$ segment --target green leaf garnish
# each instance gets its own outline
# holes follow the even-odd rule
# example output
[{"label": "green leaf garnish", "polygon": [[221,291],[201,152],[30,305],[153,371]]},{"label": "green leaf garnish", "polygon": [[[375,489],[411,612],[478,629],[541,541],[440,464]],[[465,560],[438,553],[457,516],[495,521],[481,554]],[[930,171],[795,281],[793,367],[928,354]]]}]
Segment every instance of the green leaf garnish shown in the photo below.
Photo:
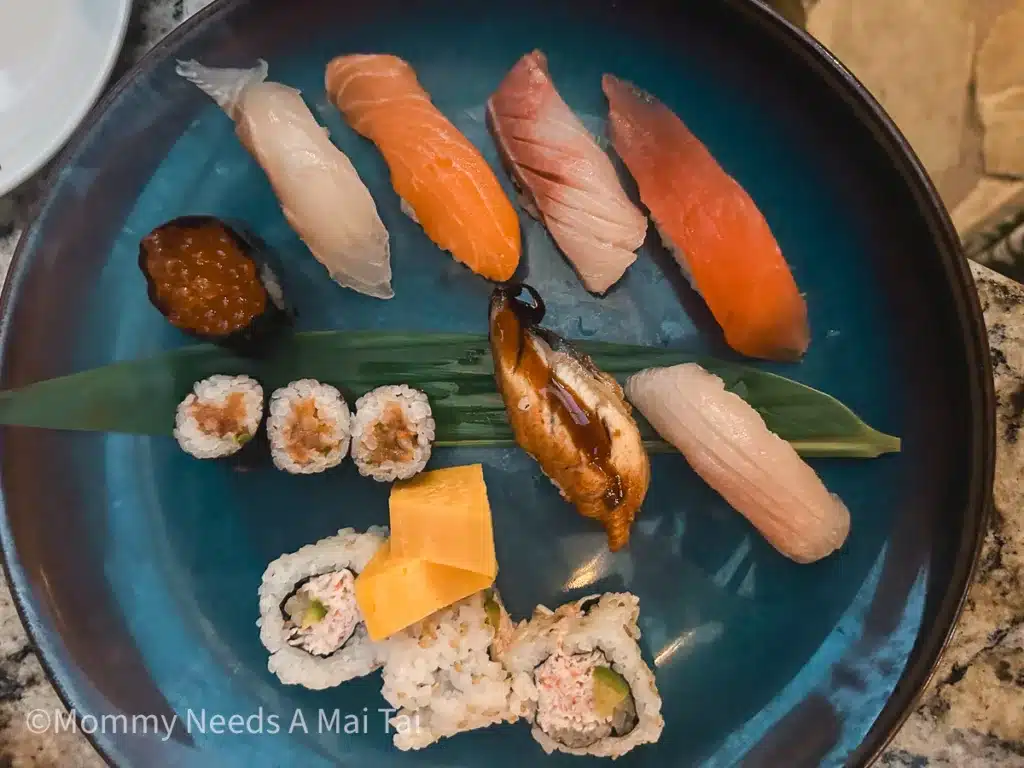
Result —
[{"label": "green leaf garnish", "polygon": [[[46,428],[152,435],[173,435],[175,410],[196,381],[217,374],[253,376],[269,391],[301,378],[313,378],[340,388],[351,401],[380,385],[402,383],[424,391],[431,400],[438,447],[515,445],[504,407],[495,385],[488,339],[483,335],[362,331],[327,331],[297,334],[268,359],[254,360],[239,358],[222,348],[206,345],[187,347],[149,359],[115,364],[41,382],[17,390],[0,392],[0,424]],[[621,380],[644,368],[696,362],[723,379],[727,388],[754,406],[771,430],[792,444],[802,456],[869,458],[900,450],[900,440],[871,428],[846,406],[826,394],[789,379],[757,368],[669,349],[598,342],[575,342],[601,369]],[[637,413],[638,422],[648,448],[655,452],[672,450]]]}]

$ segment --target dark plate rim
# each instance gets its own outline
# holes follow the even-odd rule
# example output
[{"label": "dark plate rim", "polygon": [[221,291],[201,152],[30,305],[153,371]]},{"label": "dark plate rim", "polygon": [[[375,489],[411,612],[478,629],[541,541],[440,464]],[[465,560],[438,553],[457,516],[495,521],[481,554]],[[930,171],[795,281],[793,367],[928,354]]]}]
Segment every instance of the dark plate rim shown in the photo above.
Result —
[{"label": "dark plate rim", "polygon": [[[966,256],[943,201],[910,144],[871,93],[831,52],[805,31],[785,19],[761,0],[727,0],[731,7],[777,37],[839,92],[870,130],[914,194],[934,238],[959,317],[968,369],[983,373],[970,380],[972,426],[968,499],[964,513],[965,535],[952,570],[952,577],[937,611],[933,630],[927,635],[919,635],[907,665],[894,690],[861,743],[847,758],[847,766],[865,768],[874,764],[915,709],[957,627],[980,556],[992,504],[996,438],[995,419],[996,401],[988,336],[979,299]],[[96,123],[141,74],[155,70],[182,39],[244,0],[219,0],[186,19],[149,49],[103,96],[81,122],[40,184],[42,192],[14,253],[0,297],[0,358],[5,354],[10,339],[12,301],[24,271],[30,237],[59,183],[65,166],[80,151]],[[68,711],[76,709],[61,673],[46,655],[28,616],[29,597],[17,559],[5,503],[0,493],[0,559],[20,619],[47,679]],[[85,736],[106,764],[119,768],[94,734]]]}]

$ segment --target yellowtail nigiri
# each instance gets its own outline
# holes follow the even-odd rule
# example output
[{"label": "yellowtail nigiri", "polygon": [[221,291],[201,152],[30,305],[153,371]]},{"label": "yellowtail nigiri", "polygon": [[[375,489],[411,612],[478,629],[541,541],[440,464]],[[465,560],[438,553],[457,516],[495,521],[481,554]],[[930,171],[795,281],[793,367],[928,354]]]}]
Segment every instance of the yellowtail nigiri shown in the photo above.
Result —
[{"label": "yellowtail nigiri", "polygon": [[828,491],[813,469],[800,458],[792,446],[770,431],[757,411],[739,396],[726,390],[723,381],[698,365],[691,363],[665,368],[647,369],[628,378],[625,394],[661,436],[681,452],[696,472],[755,526],[776,549],[796,562],[807,563],[822,559],[843,545],[851,528],[849,511],[838,497]]},{"label": "yellowtail nigiri", "polygon": [[178,63],[177,72],[209,95],[235,122],[239,138],[266,173],[289,224],[338,284],[380,299],[392,298],[389,234],[380,219],[373,199],[347,156],[332,143],[325,128],[319,124],[297,90],[279,83],[267,82],[268,66],[263,60],[253,69],[211,68],[192,61]]},{"label": "yellowtail nigiri", "polygon": [[513,177],[532,205],[531,213],[541,219],[590,292],[604,294],[636,259],[636,250],[645,242],[648,218],[629,200],[610,160],[555,89],[543,52],[535,51],[522,57],[487,102],[488,122]]}]

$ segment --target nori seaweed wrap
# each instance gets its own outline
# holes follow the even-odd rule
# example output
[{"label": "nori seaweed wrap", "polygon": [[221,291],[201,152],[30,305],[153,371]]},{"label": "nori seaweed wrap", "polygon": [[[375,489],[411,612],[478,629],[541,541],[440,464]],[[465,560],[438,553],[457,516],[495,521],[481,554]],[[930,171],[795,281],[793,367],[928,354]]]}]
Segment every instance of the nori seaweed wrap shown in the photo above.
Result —
[{"label": "nori seaweed wrap", "polygon": [[242,355],[258,356],[292,325],[292,313],[286,305],[280,283],[275,273],[273,256],[265,244],[249,232],[211,216],[195,215],[176,218],[155,229],[140,242],[139,265],[146,279],[150,301],[177,328],[194,337],[220,345]]}]

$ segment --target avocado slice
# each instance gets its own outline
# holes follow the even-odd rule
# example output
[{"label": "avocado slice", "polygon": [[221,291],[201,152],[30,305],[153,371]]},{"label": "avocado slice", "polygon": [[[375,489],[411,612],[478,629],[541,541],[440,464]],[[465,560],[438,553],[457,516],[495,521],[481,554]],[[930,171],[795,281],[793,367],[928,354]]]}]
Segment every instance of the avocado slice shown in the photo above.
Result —
[{"label": "avocado slice", "polygon": [[622,676],[609,667],[605,666],[597,666],[592,670],[593,688],[596,713],[601,717],[608,717],[613,715],[617,709],[621,707],[630,695],[631,691],[628,683]]},{"label": "avocado slice", "polygon": [[499,630],[501,619],[501,608],[493,596],[493,592],[488,592],[484,604],[484,608],[486,616],[486,621],[491,627],[496,634]]},{"label": "avocado slice", "polygon": [[312,599],[303,613],[301,620],[301,626],[304,630],[318,623],[325,618],[328,612],[326,605],[318,599]]}]

